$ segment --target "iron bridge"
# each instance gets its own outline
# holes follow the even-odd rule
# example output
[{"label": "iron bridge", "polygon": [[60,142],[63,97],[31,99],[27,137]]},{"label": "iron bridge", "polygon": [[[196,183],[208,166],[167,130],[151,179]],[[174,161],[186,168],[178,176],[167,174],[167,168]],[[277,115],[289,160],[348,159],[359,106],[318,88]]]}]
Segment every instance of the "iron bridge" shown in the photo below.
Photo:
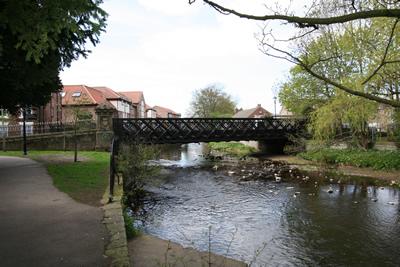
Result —
[{"label": "iron bridge", "polygon": [[151,144],[179,144],[203,142],[232,141],[238,141],[255,140],[271,142],[288,141],[289,135],[295,135],[300,134],[305,127],[306,120],[289,117],[273,117],[271,118],[245,118],[241,119],[235,118],[149,118],[127,119],[113,119],[113,126],[114,138],[112,144],[110,160],[110,196],[109,200],[112,201],[113,197],[116,172],[115,158],[119,149],[120,142]]},{"label": "iron bridge", "polygon": [[115,138],[121,141],[135,142],[146,144],[179,144],[203,142],[230,141],[267,140],[286,140],[289,135],[295,135],[305,128],[305,119],[286,117],[273,117],[271,118],[179,118],[149,118],[127,119],[113,119],[113,129]]}]

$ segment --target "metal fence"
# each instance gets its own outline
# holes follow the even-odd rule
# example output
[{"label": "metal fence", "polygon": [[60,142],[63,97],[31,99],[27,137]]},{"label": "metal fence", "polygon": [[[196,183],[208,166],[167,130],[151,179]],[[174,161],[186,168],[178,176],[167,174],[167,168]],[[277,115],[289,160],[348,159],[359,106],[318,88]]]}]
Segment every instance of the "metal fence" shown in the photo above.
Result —
[{"label": "metal fence", "polygon": [[[26,122],[26,133],[28,136],[52,133],[63,132],[67,132],[74,131],[76,128],[77,131],[92,130],[96,129],[96,125],[95,121],[89,120],[81,120],[83,121],[71,122],[48,122],[40,123]],[[21,121],[16,124],[6,125],[0,125],[0,137],[19,137],[23,136],[23,125]]]},{"label": "metal fence", "polygon": [[245,118],[241,119],[237,118],[160,118],[156,119],[152,118],[134,119],[113,119],[113,129],[116,136],[121,139],[130,140],[136,140],[134,142],[159,144],[172,143],[183,143],[202,142],[225,141],[254,140],[258,140],[287,139],[288,134],[296,134],[305,128],[305,119],[289,118],[285,118]]}]

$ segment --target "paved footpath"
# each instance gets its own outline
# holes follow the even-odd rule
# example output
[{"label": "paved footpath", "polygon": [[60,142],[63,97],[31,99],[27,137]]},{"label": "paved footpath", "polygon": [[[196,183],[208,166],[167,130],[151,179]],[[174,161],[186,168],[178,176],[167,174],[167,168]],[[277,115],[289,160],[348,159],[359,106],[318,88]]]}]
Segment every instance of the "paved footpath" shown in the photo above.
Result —
[{"label": "paved footpath", "polygon": [[0,157],[0,267],[14,266],[105,266],[106,262],[103,256],[105,229],[101,222],[103,215],[101,209],[78,203],[65,194],[59,191],[53,186],[51,178],[41,164],[27,158],[5,157]]}]

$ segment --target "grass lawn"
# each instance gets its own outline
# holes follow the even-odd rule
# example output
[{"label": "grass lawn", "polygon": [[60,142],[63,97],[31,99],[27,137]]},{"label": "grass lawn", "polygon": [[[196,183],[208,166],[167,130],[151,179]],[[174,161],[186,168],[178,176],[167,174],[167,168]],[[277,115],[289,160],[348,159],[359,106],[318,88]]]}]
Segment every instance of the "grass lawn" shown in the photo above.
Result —
[{"label": "grass lawn", "polygon": [[[105,191],[108,184],[109,162],[109,152],[79,152],[78,155],[79,162],[73,163],[73,152],[55,151],[29,151],[27,157],[43,163],[46,167],[50,175],[53,179],[53,184],[61,191],[66,193],[74,199],[83,203],[95,206],[99,206]],[[0,152],[0,155],[24,157],[23,156],[21,151],[12,151],[8,152]]]},{"label": "grass lawn", "polygon": [[242,157],[254,152],[256,152],[256,149],[238,142],[212,142],[208,143],[208,145],[211,150],[213,150],[221,152],[224,154],[231,156],[238,157]]}]

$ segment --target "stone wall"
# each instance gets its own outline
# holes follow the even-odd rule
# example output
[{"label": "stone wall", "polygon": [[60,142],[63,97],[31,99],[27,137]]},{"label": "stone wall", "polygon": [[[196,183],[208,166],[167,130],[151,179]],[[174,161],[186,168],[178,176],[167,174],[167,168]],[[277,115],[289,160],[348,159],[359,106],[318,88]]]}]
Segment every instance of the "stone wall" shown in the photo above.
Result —
[{"label": "stone wall", "polygon": [[[74,150],[75,138],[78,138],[78,150],[92,150],[109,151],[111,147],[111,142],[113,137],[112,126],[112,119],[114,115],[114,109],[104,105],[99,105],[94,111],[97,118],[96,125],[96,129],[79,130],[75,136],[74,131],[60,132],[54,132],[42,134],[27,135],[27,146],[28,150]],[[0,147],[3,151],[8,150],[22,150],[23,146],[23,140],[22,136],[10,136],[5,138],[0,139]]]},{"label": "stone wall", "polygon": [[[74,150],[74,136],[73,132],[66,132],[64,133],[52,133],[28,136],[27,137],[27,144],[28,150]],[[106,151],[110,149],[111,142],[113,134],[109,131],[103,131],[90,130],[78,132],[76,136],[78,139],[78,150],[95,150]],[[0,146],[2,150],[14,151],[17,150],[22,150],[23,144],[23,137],[9,137],[4,140],[0,140]]]}]

